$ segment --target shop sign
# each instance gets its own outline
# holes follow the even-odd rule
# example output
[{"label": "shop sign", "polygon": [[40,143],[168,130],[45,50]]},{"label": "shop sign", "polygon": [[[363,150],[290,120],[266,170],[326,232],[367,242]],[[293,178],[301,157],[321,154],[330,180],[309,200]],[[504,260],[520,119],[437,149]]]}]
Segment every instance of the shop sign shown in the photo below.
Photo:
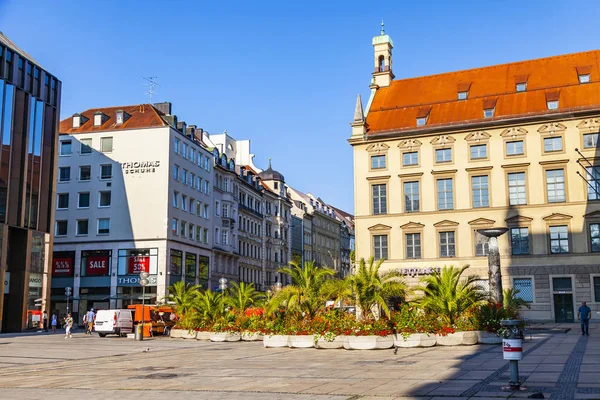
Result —
[{"label": "shop sign", "polygon": [[439,267],[430,267],[426,268],[406,268],[398,269],[398,270],[401,274],[405,276],[409,276],[413,277],[423,275],[432,275],[434,272],[441,273],[441,268]]},{"label": "shop sign", "polygon": [[73,262],[72,258],[54,258],[53,263],[52,274],[56,276],[56,275],[60,275],[71,276],[73,273]]},{"label": "shop sign", "polygon": [[143,271],[150,272],[150,256],[129,256],[129,274],[138,274]]},{"label": "shop sign", "polygon": [[[117,286],[124,286],[128,287],[139,286],[140,277],[138,276],[118,276],[117,281]],[[157,276],[155,275],[149,275],[148,279],[149,281],[148,287],[149,286],[156,286],[157,284]]]},{"label": "shop sign", "polygon": [[9,294],[10,280],[10,272],[6,271],[5,270],[4,277],[4,294]]},{"label": "shop sign", "polygon": [[109,256],[96,256],[94,257],[87,257],[86,275],[108,275]]},{"label": "shop sign", "polygon": [[154,173],[160,165],[160,161],[137,161],[133,162],[122,162],[121,164],[124,174],[137,174]]},{"label": "shop sign", "polygon": [[40,274],[30,273],[29,278],[29,287],[32,288],[32,287],[41,288],[42,286],[42,274]]}]

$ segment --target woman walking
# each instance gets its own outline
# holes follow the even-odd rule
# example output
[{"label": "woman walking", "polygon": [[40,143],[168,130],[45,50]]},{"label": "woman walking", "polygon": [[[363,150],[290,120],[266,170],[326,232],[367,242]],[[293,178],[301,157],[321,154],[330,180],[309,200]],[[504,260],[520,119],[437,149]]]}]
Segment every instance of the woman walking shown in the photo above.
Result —
[{"label": "woman walking", "polygon": [[70,312],[65,320],[65,328],[66,332],[65,339],[70,338],[72,338],[71,331],[71,329],[73,325],[73,319],[71,314]]},{"label": "woman walking", "polygon": [[55,333],[56,333],[57,319],[56,311],[55,313],[54,311],[51,318],[51,322],[52,332]]}]

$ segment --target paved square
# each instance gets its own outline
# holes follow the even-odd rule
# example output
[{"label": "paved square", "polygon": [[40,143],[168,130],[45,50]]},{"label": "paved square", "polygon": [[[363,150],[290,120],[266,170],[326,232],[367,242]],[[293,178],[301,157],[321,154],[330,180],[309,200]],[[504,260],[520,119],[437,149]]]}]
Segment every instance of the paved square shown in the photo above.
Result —
[{"label": "paved square", "polygon": [[348,399],[445,399],[524,398],[536,392],[543,392],[547,399],[600,399],[600,328],[593,326],[590,337],[579,336],[577,326],[568,333],[535,335],[524,344],[525,358],[520,364],[521,379],[528,390],[516,394],[500,390],[508,382],[508,369],[499,345],[402,349],[395,356],[392,350],[364,351],[301,349],[264,349],[261,342],[212,343],[193,340],[162,338],[140,342],[114,337],[101,338],[77,333],[68,341],[62,334],[0,335],[0,399],[143,399],[187,400],[191,398],[212,400],[247,399],[337,400]]}]

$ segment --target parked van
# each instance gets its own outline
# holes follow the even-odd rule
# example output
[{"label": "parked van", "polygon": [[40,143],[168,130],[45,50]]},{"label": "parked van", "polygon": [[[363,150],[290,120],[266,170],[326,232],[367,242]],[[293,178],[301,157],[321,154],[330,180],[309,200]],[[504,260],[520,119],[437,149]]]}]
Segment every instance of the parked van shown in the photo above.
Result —
[{"label": "parked van", "polygon": [[98,333],[100,337],[104,337],[108,334],[125,335],[133,332],[133,319],[131,310],[122,310],[117,309],[113,310],[99,310],[96,315],[94,326],[95,331]]}]

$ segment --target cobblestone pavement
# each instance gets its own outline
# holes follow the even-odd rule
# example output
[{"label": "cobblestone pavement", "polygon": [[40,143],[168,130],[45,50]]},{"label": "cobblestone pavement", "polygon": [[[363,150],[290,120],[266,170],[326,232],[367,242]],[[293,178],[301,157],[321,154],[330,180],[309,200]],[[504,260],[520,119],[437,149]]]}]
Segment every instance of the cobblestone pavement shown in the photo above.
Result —
[{"label": "cobblestone pavement", "polygon": [[63,334],[0,335],[0,399],[52,400],[57,399],[166,399],[171,400],[196,399],[219,400],[281,399],[300,400],[311,399],[322,400],[459,399],[524,398],[541,391],[547,399],[600,399],[600,326],[593,324],[590,337],[581,337],[577,326],[567,333],[539,334],[524,343],[525,357],[520,363],[521,379],[526,390],[514,393],[501,390],[508,382],[507,362],[503,360],[500,345],[400,349],[395,356],[392,350],[361,351],[299,349],[264,349],[261,343],[211,343],[192,340],[162,338],[140,342],[114,337],[100,338],[76,333],[72,339],[65,340]]}]

